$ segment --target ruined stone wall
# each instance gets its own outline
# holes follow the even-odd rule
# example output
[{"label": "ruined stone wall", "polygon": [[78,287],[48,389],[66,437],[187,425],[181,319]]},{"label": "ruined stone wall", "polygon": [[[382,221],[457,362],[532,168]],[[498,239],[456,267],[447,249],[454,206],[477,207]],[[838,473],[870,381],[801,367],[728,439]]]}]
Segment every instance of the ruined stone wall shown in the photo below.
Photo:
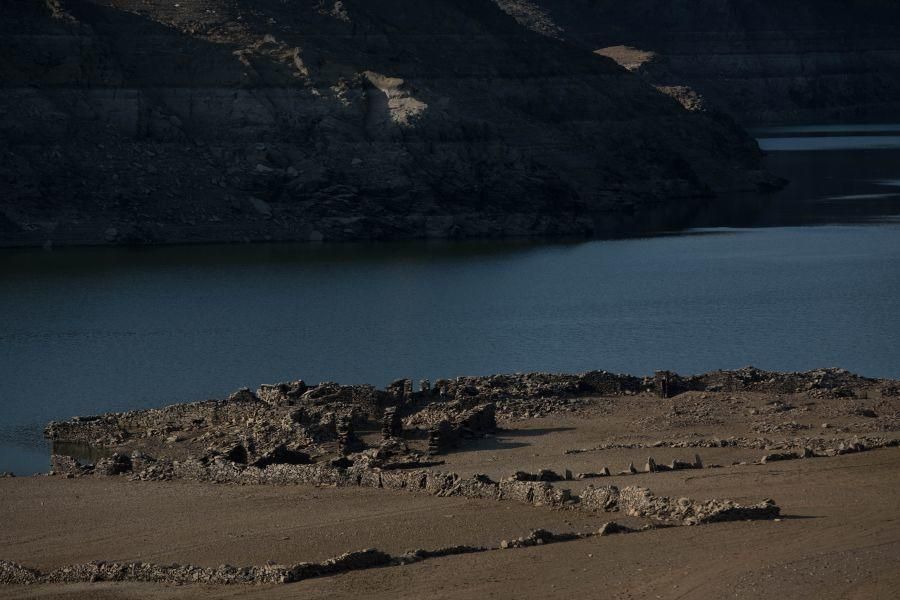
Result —
[{"label": "ruined stone wall", "polygon": [[698,502],[685,497],[676,499],[663,496],[655,496],[649,489],[634,486],[630,486],[621,490],[618,501],[619,509],[629,516],[649,518],[667,522],[675,522],[687,525],[692,525],[722,521],[775,518],[780,512],[774,501],[767,499],[751,506],[741,506],[729,500],[712,500],[705,502]]},{"label": "ruined stone wall", "polygon": [[[631,486],[620,490],[614,486],[588,487],[580,496],[545,481],[522,481],[514,476],[497,482],[484,475],[463,478],[456,474],[420,469],[384,471],[368,468],[365,463],[354,463],[346,469],[324,464],[300,465],[274,464],[263,468],[241,465],[222,459],[215,459],[206,464],[198,460],[176,461],[162,461],[143,472],[135,474],[135,478],[179,479],[250,485],[292,485],[299,484],[347,487],[365,487],[404,490],[442,497],[460,497],[514,501],[537,506],[608,512],[620,510],[629,515],[688,525],[724,520],[770,518],[778,514],[778,508],[770,499],[751,506],[742,506],[728,500],[714,500],[699,502],[683,498],[677,500],[655,496],[648,489]],[[71,459],[54,457],[54,466],[60,469],[57,473],[72,476],[83,476],[93,472]]]},{"label": "ruined stone wall", "polygon": [[[436,423],[445,418],[457,423],[469,420],[468,429],[490,431],[490,418],[483,408],[479,416],[464,413],[493,402],[496,417],[514,417],[524,411],[552,410],[557,400],[576,399],[647,392],[670,396],[687,391],[749,391],[771,393],[808,393],[839,396],[852,395],[855,387],[869,387],[879,384],[887,396],[898,389],[897,382],[869,379],[838,369],[824,369],[801,373],[774,373],[750,367],[734,371],[718,371],[701,375],[685,376],[665,371],[645,378],[594,371],[578,375],[539,373],[469,377],[441,380],[421,391],[413,392],[409,380],[402,380],[383,392],[368,385],[345,386],[328,382],[309,387],[303,381],[261,386],[256,395],[245,389],[232,394],[227,400],[214,400],[170,406],[162,409],[111,414],[50,423],[45,431],[47,438],[56,441],[114,444],[128,436],[128,429],[138,429],[143,434],[157,435],[173,426],[198,425],[248,419],[272,421],[274,416],[300,422],[304,414],[272,409],[302,408],[315,418],[327,412],[354,412],[361,419],[381,420],[385,407],[404,405],[407,414],[406,423],[414,425]],[[428,411],[436,412],[433,417],[426,416]]]},{"label": "ruined stone wall", "polygon": [[8,584],[121,582],[125,581],[174,584],[189,584],[198,583],[212,585],[247,584],[284,584],[321,576],[388,565],[397,559],[375,549],[367,550],[352,552],[318,563],[301,563],[287,566],[275,565],[244,567],[223,566],[212,568],[207,568],[190,565],[161,565],[143,562],[95,562],[66,566],[44,573],[5,561],[0,561],[0,583]]}]

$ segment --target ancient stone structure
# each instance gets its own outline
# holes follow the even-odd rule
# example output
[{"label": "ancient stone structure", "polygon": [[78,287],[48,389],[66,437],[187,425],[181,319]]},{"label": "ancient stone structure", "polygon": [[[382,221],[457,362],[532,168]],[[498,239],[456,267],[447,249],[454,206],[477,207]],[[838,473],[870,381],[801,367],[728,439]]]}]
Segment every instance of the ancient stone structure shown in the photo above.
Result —
[{"label": "ancient stone structure", "polygon": [[664,398],[668,398],[677,394],[681,386],[680,378],[674,373],[667,371],[659,371],[654,374],[653,381],[654,390],[659,397]]},{"label": "ancient stone structure", "polygon": [[[770,501],[748,507],[738,505],[730,501],[684,502],[656,496],[644,488],[628,487],[621,491],[613,486],[596,488],[590,485],[579,496],[566,489],[558,488],[547,481],[523,480],[517,475],[496,482],[483,475],[464,478],[454,473],[442,473],[424,469],[384,470],[371,468],[366,461],[336,461],[332,464],[291,465],[275,464],[263,468],[243,465],[219,458],[205,464],[195,458],[181,462],[161,460],[150,464],[142,471],[131,475],[137,479],[183,479],[221,483],[290,485],[301,484],[348,486],[400,489],[443,497],[452,496],[513,501],[539,506],[594,511],[611,511],[622,510],[631,515],[690,525],[721,520],[770,518],[777,514],[778,508]],[[57,474],[70,476],[101,475],[73,460],[54,457]]]},{"label": "ancient stone structure", "polygon": [[[424,391],[414,391],[404,380],[382,391],[369,386],[313,385],[298,382],[238,391],[226,400],[214,400],[153,410],[94,416],[48,425],[47,434],[55,441],[81,441],[94,446],[101,458],[88,465],[61,454],[52,456],[52,472],[61,477],[116,477],[126,480],[178,480],[233,485],[308,485],[398,490],[442,498],[462,498],[521,503],[542,510],[584,511],[593,517],[613,512],[642,522],[609,523],[591,534],[535,532],[503,541],[499,547],[509,549],[657,527],[693,526],[732,520],[766,520],[779,516],[779,507],[771,500],[741,504],[722,498],[699,499],[658,496],[645,487],[625,486],[615,479],[567,490],[565,481],[610,477],[610,468],[573,475],[570,468],[520,470],[500,480],[443,466],[458,458],[449,455],[444,463],[426,458],[428,452],[443,453],[484,438],[527,412],[580,410],[594,401],[596,413],[609,410],[611,397],[593,398],[593,394],[640,395],[626,400],[635,404],[670,404],[688,405],[709,389],[749,389],[755,391],[753,408],[768,417],[802,408],[804,398],[828,398],[829,409],[865,424],[891,417],[889,404],[871,397],[890,384],[831,370],[797,374],[776,374],[744,370],[678,378],[685,391],[673,400],[659,401],[655,376],[641,379],[598,372],[581,375],[531,374],[443,380]],[[433,551],[419,550],[396,557],[370,550],[315,564],[211,569],[179,565],[104,563],[73,565],[45,573],[11,563],[0,563],[0,582],[139,581],[242,583],[281,583],[349,569],[402,564],[444,554],[493,550],[460,546]],[[669,461],[662,448],[759,448],[766,460],[740,462],[751,470],[773,460],[812,459],[900,445],[900,441],[877,435],[839,437],[841,430],[833,428],[821,437],[785,437],[776,441],[763,437],[705,438],[694,435],[678,440],[648,438],[642,434],[633,443],[599,439],[596,447],[569,451],[579,453],[614,448],[647,449],[638,468],[632,463],[624,472],[637,481],[671,477],[668,471],[722,467],[704,464],[699,455]],[[771,400],[763,395],[788,388],[797,396]],[[861,405],[877,407],[877,418],[853,412]],[[709,402],[733,402],[726,394],[711,394]],[[756,416],[744,404],[740,415]],[[623,461],[639,458],[632,451]],[[490,438],[480,445],[491,447]]]},{"label": "ancient stone structure", "polygon": [[[87,444],[108,454],[89,470],[97,474],[147,473],[149,477],[164,477],[172,472],[172,464],[196,457],[208,464],[218,459],[260,468],[278,465],[326,464],[331,460],[367,450],[354,431],[360,428],[369,430],[380,425],[383,437],[397,438],[405,422],[410,439],[428,438],[423,450],[436,455],[497,430],[497,418],[508,420],[578,407],[596,394],[632,395],[644,391],[660,393],[660,374],[644,379],[598,371],[577,375],[530,374],[465,377],[439,381],[425,391],[413,392],[410,380],[399,380],[383,391],[367,385],[345,386],[328,382],[313,386],[301,381],[261,386],[255,393],[243,388],[225,400],[212,400],[151,410],[84,417],[49,424],[45,433],[51,441]],[[741,370],[684,377],[666,373],[666,392],[677,381],[677,389],[693,392],[744,391],[767,393],[800,393],[815,397],[849,398],[859,389],[890,389],[894,383],[868,379],[835,369],[790,374],[770,373],[747,367]],[[846,439],[805,437],[777,443],[765,438],[702,439],[648,444],[602,444],[594,448],[568,451],[573,453],[612,448],[741,447],[765,449],[767,454],[811,457],[836,455],[898,444],[897,440],[871,436]],[[421,465],[421,454],[393,447],[376,449],[370,460],[394,468]],[[693,463],[676,460],[667,465],[649,459],[642,471],[649,472],[704,467],[698,455]],[[55,457],[54,471],[76,475],[86,469],[73,467],[69,458]],[[598,473],[582,473],[579,478],[606,476],[610,471],[606,466]],[[401,402],[408,416],[398,423]],[[632,463],[624,473],[638,473]]]},{"label": "ancient stone structure", "polygon": [[385,409],[382,424],[382,436],[385,440],[402,437],[403,427],[402,420],[398,411],[397,407],[389,407]]},{"label": "ancient stone structure", "polygon": [[526,536],[501,541],[497,547],[452,546],[431,550],[419,549],[393,556],[375,549],[351,552],[317,563],[299,563],[291,565],[270,564],[260,567],[236,567],[225,565],[213,568],[176,564],[162,565],[145,562],[113,562],[101,561],[65,566],[44,572],[0,559],[0,585],[25,585],[55,583],[134,582],[160,583],[173,585],[192,584],[224,585],[241,584],[286,584],[313,578],[378,567],[398,566],[416,563],[433,558],[529,547],[621,533],[632,533],[636,530],[608,521],[595,533],[555,533],[542,529],[533,530]]},{"label": "ancient stone structure", "polygon": [[[414,392],[410,381],[402,380],[381,391],[371,386],[311,385],[298,381],[236,392],[227,398],[150,410],[86,417],[50,424],[46,432],[50,440],[88,443],[104,457],[89,465],[59,454],[52,457],[52,472],[63,477],[118,477],[136,480],[179,480],[244,485],[315,485],[400,490],[439,497],[458,497],[520,503],[550,509],[622,514],[645,520],[645,526],[684,526],[738,519],[772,519],[780,512],[770,499],[744,506],[725,499],[699,500],[658,496],[643,487],[586,486],[577,493],[563,487],[565,481],[610,476],[610,468],[574,475],[570,470],[519,472],[498,482],[483,474],[467,475],[441,470],[439,462],[427,462],[426,453],[439,454],[495,433],[500,425],[531,415],[578,410],[596,400],[601,410],[610,400],[596,395],[641,396],[634,401],[658,403],[660,376],[643,378],[595,372],[580,375],[524,374],[443,380]],[[68,567],[68,571],[41,573],[8,562],[1,565],[0,578],[7,582],[109,580],[250,582],[290,581],[320,573],[339,572],[339,565],[394,564],[433,556],[426,550],[391,558],[374,551],[326,564],[222,570],[108,563]],[[793,374],[768,373],[751,368],[686,377],[669,374],[663,396],[680,390],[674,401],[683,406],[707,392],[734,390],[832,399],[848,412],[860,404],[849,400],[894,385],[832,369]],[[660,448],[757,448],[766,453],[765,461],[824,457],[900,445],[900,441],[880,436],[810,437],[788,437],[775,442],[768,438],[689,439],[633,443],[601,442],[594,448],[571,450],[576,453],[613,448],[648,448],[641,470],[630,464],[625,474],[652,479],[667,471],[705,468],[699,454],[691,460],[658,461]],[[505,541],[510,548],[565,540],[539,533]],[[776,416],[802,405],[800,401],[768,403],[759,411]],[[876,417],[845,413],[866,423],[891,417],[882,403]],[[630,531],[609,523],[595,535]],[[463,547],[447,551],[479,551]]]},{"label": "ancient stone structure", "polygon": [[590,510],[611,512],[617,509],[619,497],[619,491],[617,487],[613,486],[607,486],[599,487],[589,486],[579,494],[580,504],[582,507]]},{"label": "ancient stone structure", "polygon": [[0,561],[0,583],[13,584],[105,582],[145,582],[175,584],[197,583],[219,585],[248,583],[261,584],[284,584],[322,576],[392,564],[397,559],[377,550],[369,549],[349,553],[318,563],[301,563],[287,566],[277,565],[268,565],[260,567],[242,567],[222,566],[214,568],[207,568],[190,565],[160,565],[143,562],[96,562],[67,566],[44,573],[5,561]]},{"label": "ancient stone structure", "polygon": [[773,501],[768,499],[752,506],[741,506],[729,500],[712,500],[705,502],[699,502],[686,498],[675,499],[662,496],[655,496],[646,488],[630,486],[619,491],[618,506],[626,515],[649,518],[666,522],[675,522],[685,525],[695,525],[720,521],[762,519],[776,518],[781,510]]},{"label": "ancient stone structure", "polygon": [[346,455],[352,452],[359,447],[359,440],[357,439],[354,431],[351,417],[347,415],[342,415],[336,419],[336,431],[338,451],[341,455]]},{"label": "ancient stone structure", "polygon": [[[658,388],[655,378],[641,378],[597,371],[578,375],[537,373],[478,377],[465,377],[435,382],[436,399],[433,392],[411,392],[411,382],[404,380],[382,391],[366,385],[346,386],[330,383],[309,386],[301,381],[262,387],[255,393],[242,389],[226,400],[216,400],[171,406],[163,409],[84,417],[49,424],[45,433],[50,440],[83,443],[112,448],[132,440],[138,435],[153,437],[168,435],[174,429],[190,432],[231,428],[242,433],[251,433],[263,442],[261,446],[274,445],[274,440],[290,445],[306,438],[320,436],[323,441],[334,440],[335,433],[326,431],[334,413],[352,414],[350,418],[361,425],[367,419],[381,419],[385,407],[397,405],[398,399],[408,399],[420,407],[405,421],[430,426],[446,418],[477,433],[488,433],[496,428],[496,418],[515,419],[527,414],[536,415],[551,413],[571,400],[581,401],[594,395],[628,395]],[[669,374],[669,382],[677,380],[682,391],[747,391],[769,393],[807,393],[811,395],[841,397],[859,387],[882,386],[888,393],[896,383],[865,378],[839,369],[818,370],[805,373],[775,373],[747,368],[735,371],[723,371],[687,377]],[[698,447],[714,447],[731,444],[727,439],[714,442],[691,442]],[[281,422],[281,430],[262,426],[264,422]]]},{"label": "ancient stone structure", "polygon": [[391,400],[399,406],[403,406],[404,404],[412,399],[412,381],[408,379],[401,379],[393,382],[386,387],[386,392]]},{"label": "ancient stone structure", "polygon": [[459,439],[458,430],[452,426],[450,422],[446,420],[442,420],[434,426],[428,431],[428,445],[427,447],[429,455],[436,455],[456,445]]}]

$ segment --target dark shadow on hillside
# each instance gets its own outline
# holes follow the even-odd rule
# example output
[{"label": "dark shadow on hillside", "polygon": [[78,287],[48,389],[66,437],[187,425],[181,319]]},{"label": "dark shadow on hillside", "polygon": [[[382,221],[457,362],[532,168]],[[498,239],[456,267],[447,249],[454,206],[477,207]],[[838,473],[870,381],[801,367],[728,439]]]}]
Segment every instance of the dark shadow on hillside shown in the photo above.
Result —
[{"label": "dark shadow on hillside", "polygon": [[500,435],[506,437],[532,437],[548,435],[554,433],[570,431],[574,431],[576,427],[550,427],[546,428],[512,429],[505,429],[501,430]]}]

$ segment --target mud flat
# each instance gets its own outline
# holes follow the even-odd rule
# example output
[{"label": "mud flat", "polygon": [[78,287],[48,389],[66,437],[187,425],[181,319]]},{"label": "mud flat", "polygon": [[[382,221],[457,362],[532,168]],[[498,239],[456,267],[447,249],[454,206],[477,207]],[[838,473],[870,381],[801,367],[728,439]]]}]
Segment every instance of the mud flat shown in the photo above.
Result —
[{"label": "mud flat", "polygon": [[[48,424],[46,433],[61,454],[54,454],[50,476],[0,478],[0,598],[369,597],[589,597],[601,588],[612,598],[695,597],[890,598],[900,590],[900,431],[898,382],[865,378],[833,369],[787,375],[748,369],[686,377],[664,371],[644,378],[600,372],[577,375],[535,374],[464,378],[418,384],[403,379],[386,388],[294,382],[235,392],[230,398],[144,411],[86,417]],[[78,460],[88,446],[94,461]]]}]

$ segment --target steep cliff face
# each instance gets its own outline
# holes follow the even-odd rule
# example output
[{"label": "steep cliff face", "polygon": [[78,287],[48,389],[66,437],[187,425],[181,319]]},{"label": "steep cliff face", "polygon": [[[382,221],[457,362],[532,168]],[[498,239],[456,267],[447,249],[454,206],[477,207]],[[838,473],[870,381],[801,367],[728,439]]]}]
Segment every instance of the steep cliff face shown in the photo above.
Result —
[{"label": "steep cliff face", "polygon": [[744,123],[890,119],[900,115],[900,1],[887,0],[496,0],[501,7],[533,30],[580,45],[613,58],[692,107],[702,104],[725,111]]},{"label": "steep cliff face", "polygon": [[345,0],[341,2],[310,0],[0,0],[0,230],[4,243],[164,242],[257,239],[348,239],[575,234],[652,227],[657,219],[675,219],[712,192],[767,184],[755,143],[729,120],[689,112],[609,59],[524,29],[490,0]]}]

